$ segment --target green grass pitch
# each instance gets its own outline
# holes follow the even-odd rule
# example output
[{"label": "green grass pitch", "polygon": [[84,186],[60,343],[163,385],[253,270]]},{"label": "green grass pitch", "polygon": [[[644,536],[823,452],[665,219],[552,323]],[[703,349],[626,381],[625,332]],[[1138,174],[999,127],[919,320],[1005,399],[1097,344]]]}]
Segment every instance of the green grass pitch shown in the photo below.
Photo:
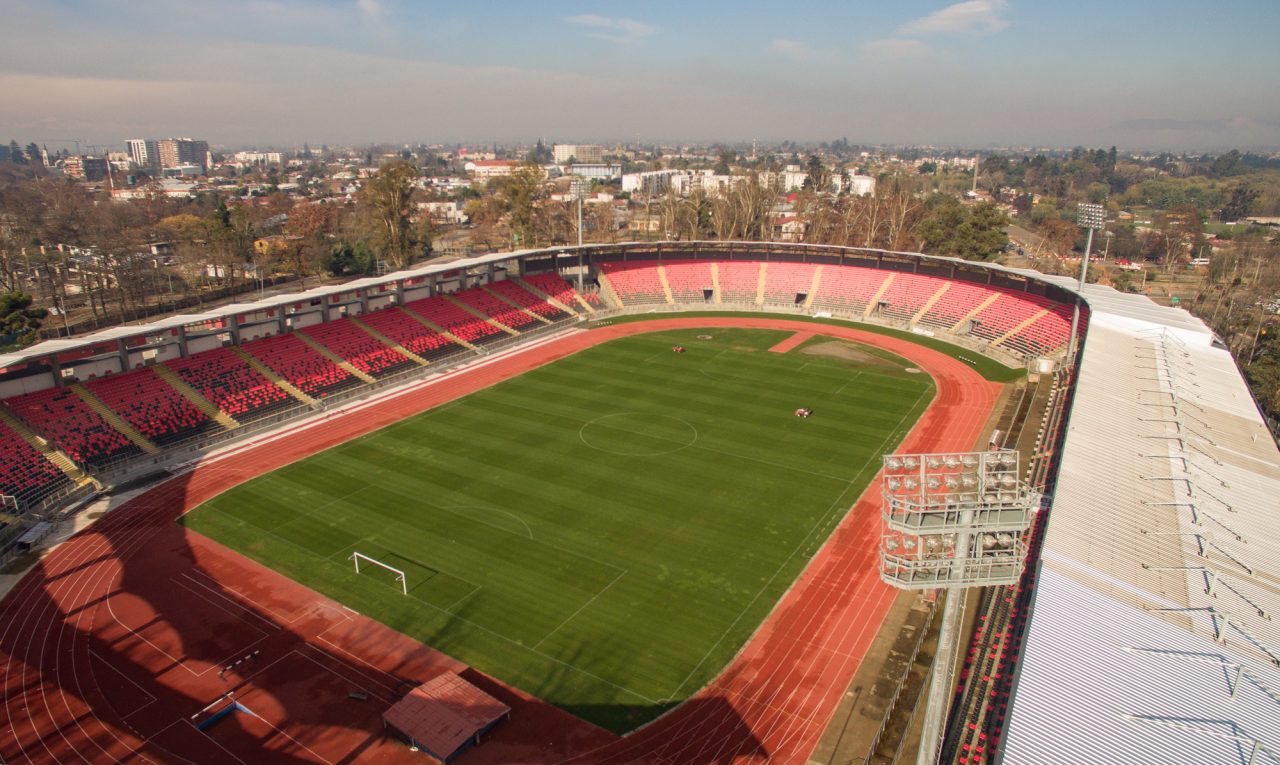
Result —
[{"label": "green grass pitch", "polygon": [[[645,334],[608,342],[237,486],[184,516],[187,526],[444,652],[612,731],[624,732],[652,719],[710,681],[746,641],[874,475],[881,454],[896,446],[934,396],[932,381],[882,354],[815,355],[813,342],[786,354],[766,352],[788,332],[716,329]],[[408,598],[390,573],[368,566],[357,577],[348,556],[356,550],[407,572]],[[792,415],[801,405],[815,410],[808,420]]]}]

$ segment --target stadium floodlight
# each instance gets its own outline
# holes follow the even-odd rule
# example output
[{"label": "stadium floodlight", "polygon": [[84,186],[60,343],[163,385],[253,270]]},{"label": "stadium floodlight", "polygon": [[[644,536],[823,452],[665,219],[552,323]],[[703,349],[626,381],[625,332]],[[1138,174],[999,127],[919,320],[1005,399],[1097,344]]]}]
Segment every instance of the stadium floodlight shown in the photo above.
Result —
[{"label": "stadium floodlight", "polygon": [[[1088,265],[1094,231],[1103,228],[1105,224],[1105,208],[1102,204],[1080,203],[1077,208],[1077,224],[1087,229],[1086,249],[1082,258],[1081,269],[1078,286],[1078,292],[1082,293],[1086,282]],[[1077,335],[1079,322],[1080,306],[1080,298],[1077,297],[1074,306],[1068,351],[1066,358],[1070,365],[1075,355],[1078,339]]]},{"label": "stadium floodlight", "polygon": [[932,765],[937,755],[948,704],[954,655],[963,608],[960,590],[968,587],[1014,584],[1020,577],[1027,552],[1026,534],[1040,499],[1021,482],[1018,452],[1010,450],[993,450],[982,452],[917,455],[885,455],[883,465],[880,560],[882,580],[901,589],[945,589],[951,592],[945,602],[917,763]]}]

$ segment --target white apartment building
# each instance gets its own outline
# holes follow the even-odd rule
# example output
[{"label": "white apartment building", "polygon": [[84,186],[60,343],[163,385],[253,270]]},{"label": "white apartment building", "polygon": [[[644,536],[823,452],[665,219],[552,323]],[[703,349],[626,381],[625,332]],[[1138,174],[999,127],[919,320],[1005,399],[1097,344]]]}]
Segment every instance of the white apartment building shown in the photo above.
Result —
[{"label": "white apartment building", "polygon": [[553,159],[556,164],[565,164],[572,160],[577,164],[599,164],[604,162],[604,147],[599,145],[581,144],[555,144],[553,148]]}]

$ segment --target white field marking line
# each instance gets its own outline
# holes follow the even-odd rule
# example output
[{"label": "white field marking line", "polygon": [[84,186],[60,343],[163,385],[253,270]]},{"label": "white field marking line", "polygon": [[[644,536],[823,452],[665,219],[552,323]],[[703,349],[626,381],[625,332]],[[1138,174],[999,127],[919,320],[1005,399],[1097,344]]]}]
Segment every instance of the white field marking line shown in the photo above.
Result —
[{"label": "white field marking line", "polygon": [[458,511],[469,509],[481,509],[500,513],[508,516],[518,521],[524,526],[529,540],[534,540],[534,535],[528,523],[521,517],[511,512],[487,505],[451,505],[447,506],[431,505],[431,506],[454,515],[462,516],[507,533],[513,533],[508,530]]},{"label": "white field marking line", "polygon": [[[399,678],[384,670],[374,665],[362,657],[354,653],[348,649],[323,637],[317,636],[316,640],[326,644],[334,651],[344,654],[354,660],[366,666],[370,669],[393,680],[399,682]],[[390,688],[394,693],[394,687]]]},{"label": "white field marking line", "polygon": [[844,383],[833,395],[838,396],[843,392],[848,385],[853,382],[863,373],[859,370]]},{"label": "white field marking line", "polygon": [[216,667],[220,670],[228,666],[231,661],[239,657],[243,657],[250,654],[253,647],[266,639],[268,635],[264,633],[261,637],[255,640],[243,647],[234,651],[224,659],[215,664],[211,664],[208,668],[197,674],[197,676],[202,676]]},{"label": "white field marking line", "polygon": [[184,660],[177,659],[159,647],[130,627],[124,624],[114,612],[110,596],[106,601],[107,609],[115,622],[139,639],[150,646],[158,653],[168,658],[173,665],[183,668],[195,677],[200,677],[201,673],[197,673],[189,667],[185,665]]},{"label": "white field marking line", "polygon": [[[266,624],[270,628],[279,630],[280,627],[226,596],[211,590],[203,585],[189,578],[186,572],[179,577],[171,580],[175,584],[179,586],[204,600],[212,606],[232,616],[242,618],[247,615]],[[218,603],[218,599],[224,601],[237,609],[233,611]],[[259,627],[253,626],[257,631],[264,632]],[[187,580],[191,584],[183,584],[183,579]]]},{"label": "white field marking line", "polygon": [[286,738],[302,749],[308,752],[314,756],[320,761],[329,765],[333,765],[332,761],[329,760],[305,745],[255,712],[245,705],[239,705],[249,714],[277,733]]},{"label": "white field marking line", "polygon": [[[479,356],[469,362],[441,373],[429,374],[425,377],[395,386],[379,394],[352,402],[345,406],[315,414],[291,423],[287,422],[255,439],[229,445],[206,456],[207,464],[202,464],[202,470],[209,470],[215,463],[242,451],[259,445],[291,436],[323,424],[334,416],[347,414],[433,386],[464,373],[489,366],[506,359],[583,332],[581,328],[570,327],[526,344],[520,344],[495,354]],[[197,464],[189,463],[183,473],[195,468]]]},{"label": "white field marking line", "polygon": [[[340,674],[317,660],[313,657],[295,649],[294,652],[303,658],[315,664],[344,683],[351,684],[353,680]],[[380,686],[385,690],[393,693],[395,690],[395,686],[386,684],[380,681],[369,678],[363,678],[374,684]],[[389,677],[395,677],[384,672],[381,672]]]},{"label": "white field marking line", "polygon": [[122,717],[126,718],[155,702],[157,697],[138,684],[138,683],[124,674],[122,670],[110,663],[96,652],[91,649],[88,652],[89,655],[111,669],[140,691],[150,697],[150,700]]},{"label": "white field marking line", "polygon": [[650,414],[651,417],[662,417],[682,422],[693,431],[693,440],[683,444],[671,438],[664,438],[660,436],[646,434],[613,425],[603,425],[599,426],[626,433],[648,437],[678,445],[666,451],[647,453],[624,452],[608,449],[591,444],[584,436],[586,428],[608,418],[629,415],[635,415],[646,416],[641,412],[617,412],[594,418],[583,424],[578,431],[580,441],[589,448],[620,456],[639,457],[662,456],[680,451],[693,446],[697,443],[700,435],[696,427],[682,418],[662,413]]},{"label": "white field marking line", "polygon": [[[264,605],[245,593],[228,584],[218,582],[222,587],[249,602],[266,613],[270,614],[278,621],[285,624],[292,624],[302,617],[302,615],[310,611],[306,608],[301,608],[290,618],[286,619],[283,615]],[[195,583],[208,589],[209,585],[201,583],[192,574],[192,570],[208,578],[208,575],[196,568],[182,574]],[[324,603],[316,603],[321,607]]]},{"label": "white field marking line", "polygon": [[482,589],[482,585],[475,585],[473,590],[472,590],[465,595],[461,597],[447,607],[447,611],[451,612],[463,602],[474,595]]},{"label": "white field marking line", "polygon": [[[349,545],[339,549],[327,556],[325,556],[325,560],[331,561],[335,561],[335,556],[350,552],[355,552],[357,547],[363,544],[377,539],[378,535],[375,534],[359,538]],[[344,559],[350,559],[349,553]]]},{"label": "white field marking line", "polygon": [[619,575],[612,580],[603,588],[565,619],[550,632],[534,644],[533,648],[536,649],[560,629],[584,610],[608,590],[629,571],[624,570]]},{"label": "white field marking line", "polygon": [[220,748],[235,760],[243,765],[249,765],[229,750],[216,739],[209,735],[207,731],[201,731],[188,719],[177,719],[150,736],[145,738],[146,741],[158,740],[163,733],[175,725],[184,724],[189,726],[197,733]]},{"label": "white field marking line", "polygon": [[[842,499],[866,469],[872,464],[872,460],[868,460],[855,477],[849,481],[826,512],[816,522],[770,577],[729,626],[709,649],[681,683],[667,697],[676,698],[682,688],[754,604],[792,558],[808,543],[814,532],[828,521],[833,511],[839,507]],[[916,407],[924,394],[923,390],[914,402],[904,413],[898,422],[881,443],[879,448],[881,451],[908,416]],[[754,632],[743,645],[749,644],[754,636]],[[760,626],[769,620],[767,614]]]}]

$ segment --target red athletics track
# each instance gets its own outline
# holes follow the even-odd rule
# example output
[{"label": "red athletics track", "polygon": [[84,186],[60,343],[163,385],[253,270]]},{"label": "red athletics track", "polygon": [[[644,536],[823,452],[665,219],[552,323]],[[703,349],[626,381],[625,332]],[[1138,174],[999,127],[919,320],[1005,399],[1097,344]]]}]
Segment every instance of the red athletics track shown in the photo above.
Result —
[{"label": "red athletics track", "polygon": [[[369,404],[357,410],[216,459],[133,499],[52,552],[0,602],[0,659],[5,664],[0,760],[5,763],[138,762],[423,762],[422,756],[383,739],[377,720],[401,680],[418,683],[458,664],[176,525],[175,517],[235,484],[403,418],[605,341],[642,332],[701,327],[747,327],[814,332],[877,346],[909,359],[936,380],[939,393],[901,447],[909,451],[968,450],[976,443],[1001,386],[985,381],[965,363],[905,340],[854,329],[775,319],[727,317],[658,320],[616,325],[570,335]],[[513,716],[456,761],[464,765],[519,762],[803,763],[812,750],[887,611],[895,592],[879,581],[876,564],[878,486],[873,483],[741,652],[713,683],[667,715],[633,735],[620,739],[472,671],[466,675],[514,707]],[[262,718],[224,721],[202,734],[188,718],[229,690]],[[219,678],[219,667],[252,649],[257,657]],[[340,691],[353,685],[370,692],[368,702],[351,702]]]}]

